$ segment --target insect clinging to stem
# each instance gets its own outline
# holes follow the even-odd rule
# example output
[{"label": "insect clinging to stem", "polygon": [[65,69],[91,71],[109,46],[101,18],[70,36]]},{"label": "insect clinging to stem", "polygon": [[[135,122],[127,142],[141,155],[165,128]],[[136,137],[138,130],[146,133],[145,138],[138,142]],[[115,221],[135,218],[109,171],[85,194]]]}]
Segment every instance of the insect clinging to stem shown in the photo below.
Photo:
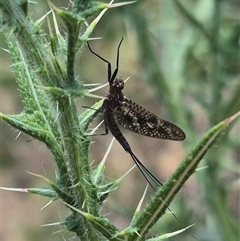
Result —
[{"label": "insect clinging to stem", "polygon": [[110,129],[110,131],[126,152],[129,153],[135,163],[151,187],[156,190],[153,183],[158,186],[162,186],[162,184],[142,163],[133,152],[128,142],[120,130],[119,126],[139,134],[151,137],[177,141],[181,141],[185,139],[185,133],[177,126],[165,120],[160,118],[124,96],[122,92],[124,85],[124,80],[117,78],[119,66],[119,53],[123,38],[122,38],[118,46],[117,51],[116,67],[112,74],[111,63],[93,51],[88,43],[88,47],[91,52],[103,61],[107,63],[108,67],[108,77],[109,89],[106,95],[101,109],[104,116],[106,135]]},{"label": "insect clinging to stem", "polygon": [[[116,77],[118,72],[119,64],[119,51],[123,39],[122,37],[117,49],[117,53],[116,68],[112,74],[111,63],[99,55],[92,50],[88,42],[87,43],[89,49],[92,53],[103,61],[107,63],[108,67],[108,77],[109,89],[105,96],[102,107],[99,109],[103,112],[105,127],[105,134],[108,134],[108,129],[126,152],[130,154],[134,162],[146,180],[152,188],[152,189],[156,191],[154,184],[158,187],[163,185],[141,162],[132,151],[128,142],[119,129],[118,125],[124,128],[139,134],[155,138],[179,141],[184,140],[186,136],[182,129],[172,123],[160,118],[124,96],[122,92],[124,85],[124,81]],[[179,223],[182,223],[173,212],[172,214],[170,207],[168,209]],[[197,239],[194,235],[190,235]]]}]

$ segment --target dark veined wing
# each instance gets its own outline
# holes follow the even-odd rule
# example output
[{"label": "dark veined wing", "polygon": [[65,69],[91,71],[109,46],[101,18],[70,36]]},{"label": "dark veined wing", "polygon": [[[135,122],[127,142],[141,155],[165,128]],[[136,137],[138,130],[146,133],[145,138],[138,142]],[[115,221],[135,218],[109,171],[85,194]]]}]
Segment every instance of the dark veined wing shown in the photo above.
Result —
[{"label": "dark veined wing", "polygon": [[185,133],[177,126],[167,121],[160,118],[154,114],[150,112],[134,102],[130,100],[125,97],[124,102],[120,102],[118,106],[114,109],[113,113],[115,121],[122,127],[136,133],[147,136],[155,138],[166,139],[171,140],[180,141],[185,139]]}]

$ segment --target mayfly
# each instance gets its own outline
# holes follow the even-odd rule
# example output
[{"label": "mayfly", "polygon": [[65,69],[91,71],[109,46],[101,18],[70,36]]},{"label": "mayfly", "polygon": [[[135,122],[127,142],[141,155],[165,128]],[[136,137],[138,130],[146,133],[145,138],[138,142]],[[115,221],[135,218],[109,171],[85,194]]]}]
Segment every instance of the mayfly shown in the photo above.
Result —
[{"label": "mayfly", "polygon": [[118,126],[120,126],[124,128],[139,134],[155,138],[166,139],[170,140],[181,141],[185,139],[185,134],[180,128],[173,124],[167,121],[160,118],[124,96],[122,92],[124,85],[124,81],[116,77],[118,72],[119,62],[119,52],[120,48],[123,38],[122,38],[118,46],[117,50],[117,54],[116,67],[112,74],[111,66],[110,62],[103,58],[92,50],[88,42],[87,44],[90,51],[95,55],[102,60],[107,63],[108,67],[108,76],[109,90],[106,94],[101,110],[103,112],[106,131],[106,135],[109,129],[112,134],[122,146],[127,153],[129,153],[135,163],[151,187],[156,190],[153,183],[158,186],[161,186],[162,184],[140,161],[132,151],[130,146],[128,142],[121,132]]}]

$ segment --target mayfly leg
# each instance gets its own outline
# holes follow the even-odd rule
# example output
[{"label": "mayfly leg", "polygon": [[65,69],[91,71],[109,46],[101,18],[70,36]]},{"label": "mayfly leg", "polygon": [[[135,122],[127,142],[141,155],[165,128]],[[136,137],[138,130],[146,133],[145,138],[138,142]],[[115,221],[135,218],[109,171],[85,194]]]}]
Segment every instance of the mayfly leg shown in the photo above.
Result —
[{"label": "mayfly leg", "polygon": [[107,63],[108,67],[108,82],[111,83],[113,82],[116,77],[116,76],[118,72],[119,62],[119,52],[121,44],[123,40],[123,38],[122,38],[118,46],[117,51],[117,56],[116,67],[112,75],[111,65],[110,62],[102,57],[98,54],[93,51],[90,46],[88,42],[87,43],[89,49],[92,53],[103,61]]}]

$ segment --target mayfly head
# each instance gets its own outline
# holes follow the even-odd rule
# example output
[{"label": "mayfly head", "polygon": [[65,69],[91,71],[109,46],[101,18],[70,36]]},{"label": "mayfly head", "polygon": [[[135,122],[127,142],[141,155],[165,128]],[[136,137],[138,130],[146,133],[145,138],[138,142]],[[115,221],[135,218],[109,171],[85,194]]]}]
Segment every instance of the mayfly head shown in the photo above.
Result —
[{"label": "mayfly head", "polygon": [[113,88],[121,91],[124,87],[124,81],[121,79],[116,78],[111,85],[112,85]]}]

